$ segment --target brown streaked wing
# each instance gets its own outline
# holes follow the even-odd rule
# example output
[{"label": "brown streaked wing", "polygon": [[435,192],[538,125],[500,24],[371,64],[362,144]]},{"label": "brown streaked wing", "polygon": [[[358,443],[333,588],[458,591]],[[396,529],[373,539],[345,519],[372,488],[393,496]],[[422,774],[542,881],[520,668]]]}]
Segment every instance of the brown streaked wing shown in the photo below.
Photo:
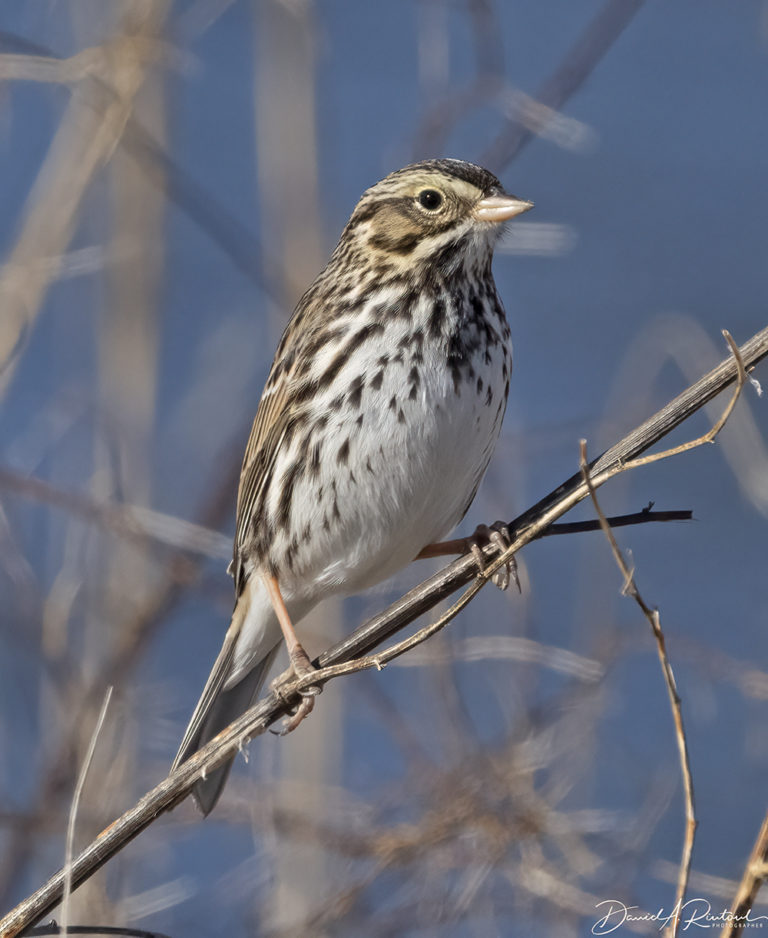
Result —
[{"label": "brown streaked wing", "polygon": [[247,542],[250,522],[277,454],[282,439],[289,424],[292,413],[290,403],[291,375],[283,371],[273,383],[272,378],[275,369],[274,365],[258,407],[244,455],[238,489],[236,528],[234,543],[234,568],[237,593],[242,589],[241,559]]}]

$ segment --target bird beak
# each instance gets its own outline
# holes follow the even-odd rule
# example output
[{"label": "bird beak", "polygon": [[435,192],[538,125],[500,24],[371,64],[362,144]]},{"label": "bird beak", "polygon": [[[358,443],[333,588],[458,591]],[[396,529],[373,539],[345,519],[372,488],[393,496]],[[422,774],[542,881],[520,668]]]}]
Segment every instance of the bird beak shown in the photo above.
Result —
[{"label": "bird beak", "polygon": [[489,196],[479,201],[476,205],[474,211],[474,216],[477,220],[485,222],[502,222],[508,220],[533,208],[534,203],[520,199],[514,196],[502,195],[504,196]]}]

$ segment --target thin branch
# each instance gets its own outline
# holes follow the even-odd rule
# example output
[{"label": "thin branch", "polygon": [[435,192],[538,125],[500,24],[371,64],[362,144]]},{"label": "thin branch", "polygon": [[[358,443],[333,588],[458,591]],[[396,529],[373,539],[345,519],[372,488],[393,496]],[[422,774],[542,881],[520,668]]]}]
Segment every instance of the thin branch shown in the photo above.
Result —
[{"label": "thin branch", "polygon": [[[162,187],[163,194],[183,212],[217,245],[239,271],[253,282],[278,304],[285,304],[286,274],[277,258],[270,256],[254,233],[226,209],[209,190],[199,183],[175,160],[134,115],[130,113],[123,128],[120,145],[143,169],[152,183]],[[78,88],[83,104],[93,109],[97,116],[108,109],[117,96],[117,91],[105,75],[89,72]],[[55,69],[62,61],[48,47],[32,42],[7,31],[0,30],[0,54],[4,48],[20,49],[36,62],[46,60]]]},{"label": "thin branch", "polygon": [[[315,664],[321,670],[300,680],[289,676],[282,685],[282,697],[272,692],[188,760],[110,826],[74,860],[71,866],[73,888],[83,882],[159,816],[186,798],[197,780],[223,763],[253,737],[262,734],[299,700],[299,691],[310,684],[324,683],[343,674],[383,665],[444,626],[470,600],[507,559],[589,494],[589,488],[580,471],[511,523],[511,547],[500,554],[492,544],[483,549],[491,563],[480,578],[472,555],[457,559],[413,589],[381,613],[368,620],[351,635],[320,655]],[[644,452],[768,355],[768,326],[740,347],[741,364],[732,355],[599,457],[588,468],[592,486],[596,488],[623,469],[625,464]],[[0,938],[13,938],[51,910],[62,899],[63,873],[59,872],[0,921]],[[469,582],[471,586],[437,622],[378,654],[368,655],[375,647]]]},{"label": "thin branch", "polygon": [[[673,918],[670,928],[671,938],[676,938],[680,923],[680,915],[689,881],[695,835],[697,826],[692,775],[680,697],[667,651],[658,610],[649,607],[640,593],[635,580],[634,571],[625,560],[613,533],[612,528],[598,501],[587,458],[586,440],[580,440],[580,470],[599,520],[600,526],[608,541],[617,564],[625,579],[622,593],[634,599],[650,624],[656,641],[659,658],[668,693],[675,729],[684,793],[686,823]],[[678,455],[709,443],[713,443],[731,415],[747,379],[747,372],[739,350],[728,331],[723,329],[723,335],[732,353],[737,370],[735,389],[720,417],[706,433],[692,440],[649,456],[626,460],[616,471],[624,471]]]},{"label": "thin branch", "polygon": [[[607,517],[607,522],[611,528],[615,528],[654,522],[661,523],[676,521],[689,521],[693,519],[693,512],[688,510],[651,511],[651,505],[639,512],[624,515]],[[541,533],[540,537],[578,533],[602,530],[600,522],[596,520],[587,520],[578,522],[565,522],[552,524],[546,530]]]},{"label": "thin branch", "polygon": [[63,490],[42,479],[17,472],[0,465],[0,490],[6,490],[22,497],[59,508],[78,518],[98,525],[118,536],[144,543],[148,542],[215,559],[228,559],[231,555],[231,539],[203,525],[187,521],[143,506],[96,500],[87,494]]},{"label": "thin branch", "polygon": [[624,577],[622,593],[634,599],[651,625],[668,694],[674,723],[684,789],[686,824],[671,931],[672,938],[676,938],[680,921],[680,915],[689,879],[694,840],[697,823],[695,812],[694,792],[687,741],[682,714],[681,702],[673,672],[668,656],[658,610],[649,608],[640,593],[634,577],[634,571],[625,560],[606,517],[603,512],[590,476],[587,457],[586,440],[580,440],[580,461],[581,471],[603,531],[608,541],[617,564]]},{"label": "thin branch", "polygon": [[750,915],[758,893],[764,881],[768,876],[768,813],[766,813],[756,840],[746,866],[735,897],[729,919],[725,925],[722,934],[722,938],[739,938],[743,931],[744,925],[750,922]]},{"label": "thin branch", "polygon": [[[534,96],[536,102],[542,106],[541,112],[545,121],[548,114],[559,111],[570,97],[576,93],[611,48],[643,4],[643,0],[607,0],[552,74],[542,85]],[[514,120],[505,126],[483,156],[481,163],[498,172],[515,158],[525,145],[542,129]]]},{"label": "thin branch", "polygon": [[94,756],[97,741],[104,723],[114,687],[108,686],[89,744],[82,766],[79,773],[69,813],[66,841],[63,894],[61,917],[65,932],[69,923],[69,906],[72,889],[71,871],[74,842],[75,827],[80,801],[86,778]]},{"label": "thin branch", "polygon": [[4,309],[0,321],[0,357],[4,360],[0,381],[0,395],[8,388],[19,359],[18,353],[29,330],[34,323],[54,277],[55,265],[40,265],[38,260],[60,257],[69,247],[84,200],[98,171],[111,157],[122,136],[151,63],[146,57],[147,47],[145,40],[159,32],[165,14],[159,6],[147,8],[137,21],[126,22],[123,31],[113,45],[108,74],[116,89],[105,107],[96,113],[88,109],[79,95],[72,97],[48,149],[26,201],[20,232],[6,262],[0,269],[0,300]]},{"label": "thin branch", "polygon": [[738,369],[736,387],[730,400],[720,417],[708,432],[697,438],[656,454],[625,461],[624,469],[636,468],[642,466],[683,453],[709,443],[713,443],[732,413],[744,385],[747,380],[747,372],[739,350],[730,333],[726,330],[721,331],[732,353]]}]

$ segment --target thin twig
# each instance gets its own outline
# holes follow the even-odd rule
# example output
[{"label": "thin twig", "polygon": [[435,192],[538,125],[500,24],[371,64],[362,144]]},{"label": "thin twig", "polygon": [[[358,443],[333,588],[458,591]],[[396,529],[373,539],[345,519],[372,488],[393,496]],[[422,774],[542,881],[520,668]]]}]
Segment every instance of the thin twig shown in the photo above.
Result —
[{"label": "thin twig", "polygon": [[674,723],[682,776],[685,801],[686,825],[673,917],[672,936],[677,936],[680,914],[688,884],[695,833],[697,823],[695,815],[694,793],[686,735],[682,716],[681,703],[671,665],[668,656],[658,610],[652,609],[647,605],[639,591],[634,576],[634,570],[627,563],[616,541],[615,537],[599,503],[589,472],[585,440],[580,440],[580,464],[582,473],[603,531],[609,543],[616,562],[624,577],[622,593],[634,599],[651,625],[669,697]]},{"label": "thin twig", "polygon": [[709,443],[713,443],[729,418],[741,393],[743,386],[747,380],[747,373],[738,347],[727,330],[721,331],[732,353],[738,369],[736,386],[729,402],[720,417],[708,432],[695,439],[655,454],[629,460],[624,463],[624,469],[630,469],[639,467],[683,453]]},{"label": "thin twig", "polygon": [[[692,511],[686,510],[659,512],[652,512],[649,505],[646,509],[630,514],[613,517],[606,519],[611,527],[620,527],[655,522],[684,521],[692,520]],[[578,522],[555,523],[537,533],[531,540],[549,536],[591,532],[601,530],[600,523],[594,520],[586,520]],[[427,546],[420,551],[418,559],[427,559],[466,553],[471,538],[458,538]],[[0,470],[0,485],[2,482],[2,470]]]},{"label": "thin twig", "polygon": [[[543,83],[534,96],[535,101],[543,106],[540,112],[546,121],[547,115],[560,110],[566,102],[583,84],[616,41],[643,4],[643,0],[607,0],[549,78]],[[541,130],[512,119],[502,130],[483,156],[481,162],[493,170],[500,170],[513,160],[524,146]]]},{"label": "thin twig", "polygon": [[[642,511],[624,515],[608,517],[606,520],[611,528],[615,528],[654,522],[661,523],[676,521],[689,521],[693,519],[693,511],[687,510],[651,511],[650,506]],[[602,529],[599,521],[592,519],[578,522],[565,522],[552,524],[541,533],[540,537],[597,531]]]},{"label": "thin twig", "polygon": [[92,762],[98,738],[100,734],[112,696],[113,689],[111,685],[107,690],[93,731],[85,757],[78,776],[72,800],[68,821],[65,854],[63,895],[62,900],[61,919],[65,935],[69,924],[69,907],[72,889],[72,863],[75,828],[79,805],[86,778]]},{"label": "thin twig", "polygon": [[[659,658],[669,697],[676,735],[684,792],[686,823],[674,910],[670,932],[672,938],[676,938],[689,877],[697,822],[695,814],[694,790],[687,741],[682,714],[681,701],[667,651],[658,610],[649,607],[640,593],[635,580],[634,571],[625,560],[608,521],[600,506],[590,472],[586,441],[580,440],[580,469],[603,531],[609,543],[616,562],[624,577],[622,593],[634,599],[650,624],[656,641]],[[731,415],[748,375],[739,350],[728,331],[723,329],[723,334],[731,350],[737,369],[736,387],[721,416],[708,432],[692,440],[650,456],[625,461],[621,470],[639,467],[663,459],[678,455],[714,441]]]},{"label": "thin twig", "polygon": [[[208,189],[199,183],[171,156],[134,115],[130,113],[124,126],[120,143],[122,147],[141,167],[153,184],[163,187],[163,194],[172,202],[218,246],[240,272],[253,282],[278,304],[285,303],[286,274],[277,258],[269,256],[256,235],[225,208]],[[103,71],[100,75],[91,70],[78,87],[84,103],[99,114],[104,112],[119,95]],[[62,62],[50,48],[0,29],[0,53],[4,48],[19,49],[35,61],[47,60],[51,69],[60,67]],[[90,94],[82,93],[87,81]]]},{"label": "thin twig", "polygon": [[[381,666],[436,632],[462,609],[512,555],[590,493],[580,471],[510,524],[512,543],[501,555],[493,544],[483,549],[490,563],[480,577],[472,554],[457,559],[358,628],[354,633],[319,656],[314,663],[320,670],[298,681],[288,672],[281,683],[282,697],[272,692],[201,749],[110,826],[72,862],[71,869],[73,888],[82,883],[160,815],[186,798],[197,780],[228,760],[248,740],[262,733],[300,700],[300,690],[311,684],[324,683],[340,675]],[[589,466],[590,482],[596,489],[718,394],[768,354],[768,326],[740,347],[740,363],[731,356],[600,456]],[[0,938],[13,938],[51,910],[61,899],[64,874],[60,871],[0,921]],[[411,637],[376,654],[369,654],[375,647],[460,588],[472,584],[443,616]]]},{"label": "thin twig", "polygon": [[768,876],[768,813],[766,813],[756,840],[747,863],[732,905],[730,916],[722,932],[722,938],[739,938],[743,931],[745,924],[749,923],[751,911],[763,882]]},{"label": "thin twig", "polygon": [[62,510],[78,518],[100,526],[118,536],[144,543],[151,543],[219,560],[231,557],[231,540],[215,530],[139,505],[121,504],[114,501],[100,501],[84,493],[64,490],[41,478],[22,474],[0,465],[0,489]]}]

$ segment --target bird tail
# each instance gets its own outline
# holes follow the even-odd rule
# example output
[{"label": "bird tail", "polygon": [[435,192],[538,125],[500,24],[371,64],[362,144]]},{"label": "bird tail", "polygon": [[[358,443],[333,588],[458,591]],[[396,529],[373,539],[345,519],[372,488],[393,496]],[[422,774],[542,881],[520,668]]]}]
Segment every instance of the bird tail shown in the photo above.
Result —
[{"label": "bird tail", "polygon": [[[268,599],[258,577],[254,577],[247,585],[236,605],[224,642],[191,718],[172,766],[171,772],[245,712],[252,704],[258,695],[280,645],[280,629]],[[227,762],[196,782],[192,792],[195,802],[205,817],[213,810],[225,785],[234,759],[234,754]]]}]

